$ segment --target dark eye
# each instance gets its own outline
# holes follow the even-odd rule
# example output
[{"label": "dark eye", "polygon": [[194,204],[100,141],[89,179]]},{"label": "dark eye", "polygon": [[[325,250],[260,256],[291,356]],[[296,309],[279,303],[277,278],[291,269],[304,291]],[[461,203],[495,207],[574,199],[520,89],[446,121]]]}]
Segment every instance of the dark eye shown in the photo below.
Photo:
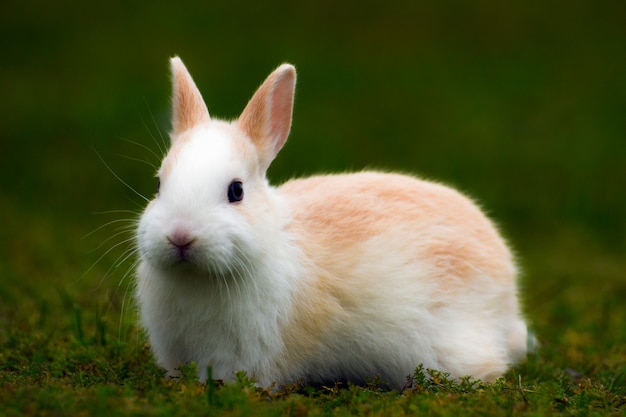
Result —
[{"label": "dark eye", "polygon": [[161,191],[160,190],[160,187],[161,183],[160,179],[157,179],[157,184],[156,189],[157,187],[157,192]]},{"label": "dark eye", "polygon": [[241,181],[235,180],[230,183],[228,190],[228,196],[229,202],[233,203],[234,202],[238,202],[242,200],[244,195],[243,185]]}]

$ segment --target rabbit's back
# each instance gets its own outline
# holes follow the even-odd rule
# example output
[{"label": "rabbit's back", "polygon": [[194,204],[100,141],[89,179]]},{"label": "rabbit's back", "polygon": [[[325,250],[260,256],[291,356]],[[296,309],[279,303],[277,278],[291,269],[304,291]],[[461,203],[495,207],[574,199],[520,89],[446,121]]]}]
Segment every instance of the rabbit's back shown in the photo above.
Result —
[{"label": "rabbit's back", "polygon": [[[323,376],[325,368],[330,375],[335,369],[346,369],[346,379],[359,379],[359,369],[367,376],[377,372],[395,383],[420,363],[461,376],[468,374],[485,379],[495,379],[525,353],[526,327],[519,313],[516,291],[516,269],[510,252],[494,226],[473,202],[458,192],[445,186],[401,175],[372,172],[362,172],[355,174],[320,176],[289,181],[278,188],[278,193],[286,202],[291,217],[288,226],[302,249],[304,262],[313,272],[303,285],[291,325],[286,327],[287,352],[297,355],[291,361],[306,363],[305,373]],[[344,355],[344,351],[352,351],[355,355]]]},{"label": "rabbit's back", "polygon": [[302,246],[311,246],[310,253],[312,257],[330,261],[324,267],[331,270],[337,266],[336,257],[358,257],[360,248],[364,250],[371,246],[370,241],[380,241],[380,245],[373,248],[372,257],[384,253],[386,247],[401,247],[406,254],[427,263],[431,264],[440,275],[432,278],[443,281],[471,279],[478,272],[495,280],[510,281],[515,279],[515,267],[510,251],[492,223],[470,199],[449,187],[403,175],[372,172],[363,172],[352,174],[319,176],[289,181],[278,188],[279,192],[288,202],[292,222],[290,227],[303,237]]}]

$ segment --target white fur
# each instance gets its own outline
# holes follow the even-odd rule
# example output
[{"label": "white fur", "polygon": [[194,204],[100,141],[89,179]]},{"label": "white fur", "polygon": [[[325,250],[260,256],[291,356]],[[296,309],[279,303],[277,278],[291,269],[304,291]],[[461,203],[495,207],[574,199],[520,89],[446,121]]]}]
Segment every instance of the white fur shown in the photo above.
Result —
[{"label": "white fur", "polygon": [[[426,367],[444,370],[456,377],[467,375],[492,381],[526,354],[526,327],[518,308],[514,264],[494,229],[469,200],[442,186],[388,174],[368,173],[314,178],[273,188],[265,180],[265,170],[286,139],[290,126],[292,101],[295,73],[289,65],[278,68],[261,87],[238,122],[228,123],[209,119],[198,91],[179,59],[172,60],[175,83],[174,117],[179,130],[172,132],[172,149],[160,169],[161,190],[140,218],[137,239],[141,260],[137,273],[137,298],[143,323],[158,362],[173,375],[181,364],[197,362],[200,380],[207,377],[206,366],[213,366],[213,377],[231,381],[236,371],[244,370],[262,385],[343,380],[361,382],[378,374],[394,388],[401,389],[406,377],[422,362]],[[401,219],[407,199],[397,203],[381,197],[387,182],[402,191],[404,182],[416,192],[416,204],[434,205],[433,217]],[[419,256],[452,240],[468,255],[485,246],[485,254],[449,258],[465,276],[442,277],[450,254]],[[233,179],[243,180],[244,198],[241,202],[229,203],[226,190]],[[343,212],[339,205],[344,192],[360,185],[366,187],[354,195],[354,204]],[[172,242],[177,237],[191,242],[183,257]],[[338,209],[326,218],[316,217],[320,209],[336,203]],[[467,222],[477,221],[477,236],[463,223],[467,212]],[[356,223],[335,238],[332,234],[351,221]],[[321,184],[324,193],[316,193],[315,184]],[[368,232],[362,239],[348,236]],[[353,217],[340,218],[355,209]]]}]

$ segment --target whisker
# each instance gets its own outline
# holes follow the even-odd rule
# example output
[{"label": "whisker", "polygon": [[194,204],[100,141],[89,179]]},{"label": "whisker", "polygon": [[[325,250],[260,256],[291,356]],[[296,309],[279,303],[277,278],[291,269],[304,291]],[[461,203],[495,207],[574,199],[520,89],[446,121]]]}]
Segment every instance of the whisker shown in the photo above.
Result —
[{"label": "whisker", "polygon": [[247,293],[253,292],[258,306],[263,304],[261,290],[258,282],[250,269],[251,261],[248,255],[239,247],[235,245],[234,259],[237,264],[237,274],[239,279],[242,283]]},{"label": "whisker", "polygon": [[128,198],[129,201],[136,207],[138,211],[143,212],[145,208],[145,205],[141,202]]},{"label": "whisker", "polygon": [[134,219],[122,218],[120,219],[116,219],[108,222],[96,228],[90,232],[89,232],[82,237],[81,240],[83,240],[89,237],[99,231],[105,228],[114,224],[126,222],[128,223],[132,223],[131,225],[127,226],[129,230],[135,227],[138,220]]},{"label": "whisker", "polygon": [[[118,268],[126,262],[129,258],[133,256],[137,253],[138,249],[134,245],[127,248],[123,253],[118,256],[116,260],[109,268],[103,277],[102,281],[108,277],[111,271]],[[118,289],[120,287],[124,280],[133,269],[133,265],[139,261],[134,261],[131,265],[127,270],[118,284],[117,287]]]},{"label": "whisker", "polygon": [[[159,142],[155,137],[155,136],[138,109],[136,107],[136,110],[144,128],[145,128],[148,133],[150,137],[156,145],[160,153],[164,154],[164,150]],[[150,111],[149,107],[148,105],[148,110]]]},{"label": "whisker", "polygon": [[132,248],[127,249],[114,264],[114,268],[117,268],[123,264],[131,257],[135,255],[139,252],[139,249],[135,247],[130,247]]},{"label": "whisker", "polygon": [[[93,214],[117,215],[123,217],[108,221],[86,234],[82,239],[90,238],[106,230],[107,236],[94,250],[104,250],[82,275],[77,281],[92,273],[94,269],[110,256],[115,258],[110,264],[98,268],[97,284],[93,290],[98,291],[111,276],[121,274],[117,286],[113,286],[110,297],[106,311],[113,309],[119,309],[118,339],[124,337],[127,310],[133,305],[131,295],[134,285],[133,274],[140,262],[137,255],[139,250],[136,244],[136,238],[135,231],[139,223],[141,214],[145,209],[145,204],[151,200],[136,188],[122,178],[96,149],[92,147],[100,161],[115,178],[134,194],[128,198],[131,203],[131,209],[102,211]],[[152,113],[150,113],[158,137],[149,129],[147,119],[141,119],[157,147],[147,145],[127,138],[119,137],[124,141],[133,145],[140,151],[133,155],[116,155],[121,158],[149,166],[155,170],[167,148],[163,139],[162,133]],[[136,346],[139,346],[140,333],[136,331]],[[128,337],[132,337],[132,326],[128,326]]]},{"label": "whisker", "polygon": [[[157,154],[153,149],[148,146],[144,144],[127,138],[121,137],[119,138],[121,139],[128,143],[132,144],[145,150],[151,154],[158,161],[162,160],[162,155]],[[163,154],[163,150],[158,146],[158,142],[156,147],[159,147],[159,152]],[[145,127],[145,122],[144,125]]]},{"label": "whisker", "polygon": [[139,158],[128,156],[122,154],[118,154],[119,157],[129,160],[141,163],[149,166],[154,170],[156,171],[158,169],[156,165],[153,163],[149,161]]},{"label": "whisker", "polygon": [[223,283],[224,287],[226,291],[226,298],[229,300],[231,300],[231,296],[230,292],[229,283],[227,278],[224,273],[220,271],[218,274],[220,279],[217,281]]},{"label": "whisker", "polygon": [[115,210],[111,210],[105,211],[94,212],[92,213],[98,215],[119,214],[130,214],[138,216],[141,213],[136,211],[124,209],[119,209]]},{"label": "whisker", "polygon": [[[117,243],[104,252],[88,269],[79,279],[79,280],[85,277],[99,262],[111,252],[120,246],[128,243],[134,240],[134,236],[130,238]],[[98,285],[93,291],[99,289],[103,281],[108,277],[110,272],[114,268],[111,266],[106,272],[101,279]],[[75,283],[79,281],[77,280]]]},{"label": "whisker", "polygon": [[[122,228],[121,228],[115,233],[111,235],[103,241],[95,248],[91,250],[92,252],[98,250],[108,242],[120,236],[127,234],[131,234],[134,229],[132,226],[127,226]],[[125,240],[128,241],[128,239]]]},{"label": "whisker", "polygon": [[[167,150],[168,146],[159,126],[156,120],[148,102],[147,101],[144,96],[144,101],[149,112],[150,113],[153,124],[161,140],[161,144],[162,144],[164,150]],[[161,150],[162,154],[165,155],[165,151]]]},{"label": "whisker", "polygon": [[[118,330],[118,338],[121,338],[122,328],[122,323],[123,319],[126,309],[127,305],[128,293],[132,286],[133,286],[131,282],[125,287],[124,295],[122,299],[122,303],[120,309],[120,316]],[[130,276],[132,272],[136,270],[137,265],[139,264],[139,260],[137,260],[131,264],[127,271],[121,279],[117,287],[120,288],[123,282]]]},{"label": "whisker", "polygon": [[147,202],[151,201],[146,197],[140,193],[126,182],[118,175],[117,175],[105,161],[102,157],[95,149],[96,148],[92,148],[97,155],[101,161],[114,177],[116,178],[129,189],[135,193],[136,195],[140,197]]},{"label": "whisker", "polygon": [[164,140],[160,130],[148,103],[144,97],[144,101],[148,110],[150,114],[154,125],[155,125],[157,133],[158,133],[161,141],[157,140],[157,139],[141,114],[137,109],[137,111],[141,120],[142,124],[154,142],[161,153],[161,154],[165,155],[167,148],[168,148]]}]

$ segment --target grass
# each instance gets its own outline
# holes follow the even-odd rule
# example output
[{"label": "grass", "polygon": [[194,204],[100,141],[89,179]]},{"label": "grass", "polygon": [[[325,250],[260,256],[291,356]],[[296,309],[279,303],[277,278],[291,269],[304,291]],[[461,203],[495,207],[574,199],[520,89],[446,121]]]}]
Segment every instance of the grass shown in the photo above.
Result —
[{"label": "grass", "polygon": [[[3,2],[0,13],[3,60],[0,66],[0,127],[0,381],[0,415],[298,415],[626,415],[626,192],[626,128],[623,115],[626,108],[626,35],[623,28],[623,1],[500,4],[496,2],[351,2],[244,2],[239,6],[189,0],[172,5],[112,1],[98,7],[70,2]],[[292,137],[269,171],[272,182],[308,173],[376,167],[413,173],[453,184],[477,198],[499,224],[518,254],[523,273],[520,290],[528,318],[541,343],[540,351],[492,385],[470,380],[452,381],[434,370],[418,369],[409,388],[402,393],[382,391],[374,378],[368,386],[288,387],[273,391],[256,388],[243,374],[233,384],[197,384],[190,365],[179,380],[165,379],[150,353],[132,305],[132,260],[129,256],[132,223],[145,202],[113,176],[107,167],[144,196],[154,193],[153,173],[168,125],[167,58],[178,53],[186,62],[214,115],[236,116],[260,81],[282,60],[295,63],[299,76]]]},{"label": "grass", "polygon": [[74,323],[63,332],[48,333],[38,320],[12,329],[2,336],[3,349],[0,400],[3,405],[2,414],[7,416],[34,415],[222,415],[399,415],[425,414],[430,415],[547,415],[554,414],[577,415],[623,415],[626,404],[626,369],[599,369],[583,374],[569,368],[563,369],[540,355],[530,357],[528,363],[510,372],[496,383],[486,384],[468,379],[453,381],[440,372],[418,368],[407,388],[401,393],[387,391],[380,388],[375,379],[365,386],[341,385],[317,388],[302,386],[284,387],[277,391],[258,388],[242,373],[238,373],[236,382],[225,385],[217,381],[206,384],[196,382],[194,365],[185,367],[179,379],[167,379],[156,365],[143,338],[124,343],[102,331],[102,318],[96,311],[89,323],[82,320],[80,310],[68,306],[68,322]]},{"label": "grass", "polygon": [[[569,280],[567,288],[554,289],[554,283],[538,284],[524,292],[543,302],[538,305],[529,302],[542,346],[537,354],[530,355],[527,362],[512,370],[494,384],[486,384],[468,379],[453,381],[437,371],[418,368],[409,387],[403,393],[383,391],[374,379],[366,386],[340,385],[325,387],[292,386],[275,391],[256,388],[244,374],[238,374],[237,382],[225,385],[217,381],[202,385],[194,379],[195,365],[186,366],[180,379],[167,379],[155,363],[143,334],[135,325],[135,315],[128,310],[120,316],[122,302],[129,302],[126,285],[104,291],[81,279],[63,289],[54,285],[33,288],[26,284],[1,287],[3,297],[2,316],[3,331],[0,335],[0,415],[211,415],[263,416],[284,415],[463,415],[623,415],[626,410],[626,336],[623,324],[626,319],[622,305],[624,286],[586,285],[587,278],[607,279],[613,268],[624,268],[623,261],[614,259],[611,266],[607,256],[593,255],[605,263],[590,270],[578,270],[578,266],[554,256],[543,261]],[[109,274],[108,263],[100,261],[94,268],[97,274]],[[569,260],[573,249],[582,254],[581,248],[568,247],[562,256]],[[109,302],[92,304],[93,299]]]}]

